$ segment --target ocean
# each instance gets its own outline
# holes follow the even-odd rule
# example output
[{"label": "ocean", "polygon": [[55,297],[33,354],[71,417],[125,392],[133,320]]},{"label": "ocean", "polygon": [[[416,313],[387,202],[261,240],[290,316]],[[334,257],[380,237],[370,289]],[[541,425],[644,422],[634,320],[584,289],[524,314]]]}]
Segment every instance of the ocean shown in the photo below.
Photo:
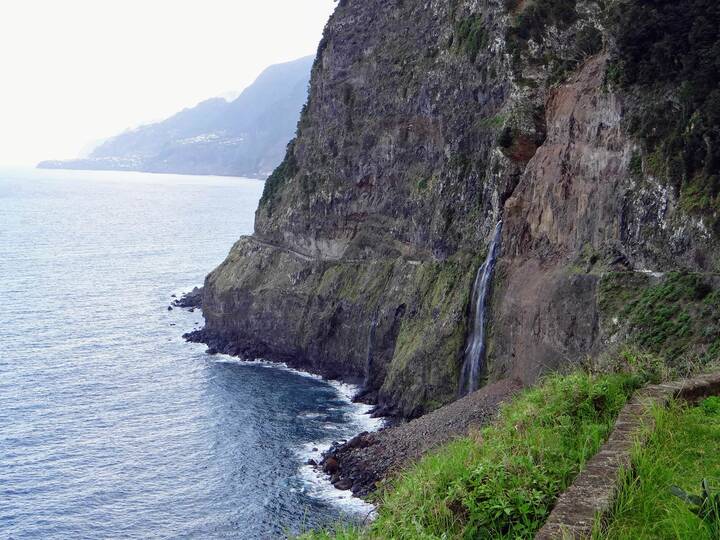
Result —
[{"label": "ocean", "polygon": [[367,406],[351,403],[352,388],[263,362],[245,363],[229,357],[205,355],[204,346],[185,343],[180,335],[203,325],[200,312],[167,308],[173,297],[201,284],[205,275],[221,261],[239,236],[250,233],[263,182],[248,179],[123,173],[0,169],[0,486],[0,539],[74,539],[278,538],[343,519],[363,520],[372,507],[333,488],[305,462],[333,442],[379,426],[367,416]]}]

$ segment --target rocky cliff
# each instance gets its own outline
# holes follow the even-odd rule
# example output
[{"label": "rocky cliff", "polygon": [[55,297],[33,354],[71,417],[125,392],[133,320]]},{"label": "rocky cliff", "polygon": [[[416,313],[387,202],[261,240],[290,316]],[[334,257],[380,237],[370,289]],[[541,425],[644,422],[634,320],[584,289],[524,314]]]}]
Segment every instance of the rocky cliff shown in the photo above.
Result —
[{"label": "rocky cliff", "polygon": [[[601,308],[623,309],[607,291],[631,297],[628,287],[605,288],[607,276],[641,276],[635,292],[654,286],[649,273],[678,269],[705,273],[718,271],[718,219],[713,160],[717,147],[712,125],[702,133],[706,144],[699,168],[673,168],[678,159],[687,161],[687,144],[681,140],[678,152],[663,138],[650,139],[637,123],[667,102],[677,103],[677,78],[651,84],[624,76],[634,63],[643,63],[624,23],[636,2],[485,0],[342,0],[327,26],[313,67],[309,99],[283,163],[268,180],[256,217],[256,234],[239,240],[224,263],[207,277],[204,290],[205,329],[191,337],[233,354],[282,360],[329,376],[363,380],[367,395],[388,411],[415,417],[455,399],[469,324],[471,287],[496,223],[504,219],[502,248],[491,305],[489,350],[484,375],[490,380],[513,376],[529,382],[545,371],[599,354],[635,330]],[[704,171],[704,204],[687,204],[689,186],[696,185],[699,171]],[[654,2],[659,20],[671,20],[670,2]],[[717,335],[699,340],[703,354],[712,353]],[[685,15],[696,18],[714,8],[709,4]]]}]

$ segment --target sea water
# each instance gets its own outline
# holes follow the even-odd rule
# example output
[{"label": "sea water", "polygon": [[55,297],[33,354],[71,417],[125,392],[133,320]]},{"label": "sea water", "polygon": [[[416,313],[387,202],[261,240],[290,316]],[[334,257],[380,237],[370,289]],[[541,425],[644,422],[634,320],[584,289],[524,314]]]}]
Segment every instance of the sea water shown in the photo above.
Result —
[{"label": "sea water", "polygon": [[180,335],[202,325],[201,313],[167,308],[173,296],[202,283],[206,273],[221,262],[238,237],[252,232],[254,213],[264,184],[250,179],[99,172],[0,170],[0,538],[24,539],[189,538],[279,538],[342,518],[362,519],[371,507],[333,488],[305,463],[332,442],[375,427],[364,406],[351,403],[352,388],[262,362],[244,363],[229,357],[205,355],[203,346],[185,343]]}]

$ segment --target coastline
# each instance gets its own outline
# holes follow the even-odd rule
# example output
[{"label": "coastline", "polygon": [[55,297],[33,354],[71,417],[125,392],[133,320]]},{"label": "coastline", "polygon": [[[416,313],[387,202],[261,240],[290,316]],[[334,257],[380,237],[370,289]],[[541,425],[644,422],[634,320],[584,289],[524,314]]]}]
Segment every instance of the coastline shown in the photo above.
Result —
[{"label": "coastline", "polygon": [[[338,438],[329,433],[327,437],[306,443],[303,447],[296,448],[295,452],[301,463],[298,474],[303,483],[305,492],[316,498],[336,505],[343,511],[366,519],[374,513],[375,507],[355,492],[351,485],[340,488],[335,486],[342,485],[341,478],[328,472],[324,463],[334,452],[357,438],[377,432],[390,425],[389,418],[376,414],[377,408],[375,404],[358,400],[364,395],[361,381],[351,382],[330,378],[319,372],[313,372],[293,366],[290,362],[260,358],[246,359],[229,343],[215,339],[208,338],[208,333],[202,328],[181,335],[183,339],[189,343],[208,346],[205,353],[219,363],[248,364],[257,365],[270,369],[278,369],[304,377],[320,380],[331,386],[349,409],[350,423],[358,425],[351,433]],[[202,287],[187,288],[173,294],[171,304],[167,307],[189,312],[201,311]]]},{"label": "coastline", "polygon": [[263,359],[259,360],[242,360],[249,356],[228,340],[202,329],[183,336],[187,341],[204,343],[208,348],[206,352],[212,355],[227,356],[228,360],[240,363],[254,362],[291,371],[297,374],[323,380],[334,386],[338,392],[365,422],[353,435],[338,440],[330,435],[322,440],[307,444],[298,454],[305,464],[300,472],[310,486],[324,486],[319,497],[340,502],[351,501],[350,505],[372,514],[373,506],[365,501],[381,482],[427,453],[458,436],[464,436],[471,429],[478,429],[494,420],[501,404],[525,387],[521,380],[505,379],[487,385],[463,398],[408,422],[393,422],[393,416],[379,416],[383,411],[363,395],[361,381],[342,382],[321,372],[314,373],[289,361]]},{"label": "coastline", "polygon": [[[207,330],[205,327],[183,334],[182,338],[191,343],[204,344],[207,348],[207,355],[225,355],[245,361],[253,361],[261,357],[266,362],[282,365],[300,372],[318,376],[326,381],[337,381],[359,387],[363,384],[361,378],[350,378],[342,379],[338,377],[337,371],[320,368],[316,369],[292,356],[286,355],[268,354],[263,346],[255,346],[248,348],[230,340],[215,331]],[[357,397],[361,398],[369,404],[375,407],[376,403],[364,399],[364,395],[360,392]],[[383,413],[382,416],[392,416]],[[195,309],[203,309],[199,307]]]},{"label": "coastline", "polygon": [[333,452],[337,448],[343,447],[359,437],[369,435],[380,431],[388,425],[386,417],[371,417],[374,407],[354,400],[354,398],[361,390],[360,386],[335,380],[326,379],[319,375],[293,368],[283,363],[259,359],[247,360],[223,354],[217,354],[214,361],[242,365],[249,364],[286,371],[296,375],[322,381],[334,388],[337,394],[351,410],[349,414],[353,422],[358,424],[358,428],[353,433],[338,439],[330,434],[322,439],[309,442],[295,451],[302,464],[298,473],[306,486],[306,492],[319,499],[339,505],[345,511],[360,515],[374,513],[375,507],[349,488],[341,489],[335,486],[340,479],[326,472],[322,464]]}]

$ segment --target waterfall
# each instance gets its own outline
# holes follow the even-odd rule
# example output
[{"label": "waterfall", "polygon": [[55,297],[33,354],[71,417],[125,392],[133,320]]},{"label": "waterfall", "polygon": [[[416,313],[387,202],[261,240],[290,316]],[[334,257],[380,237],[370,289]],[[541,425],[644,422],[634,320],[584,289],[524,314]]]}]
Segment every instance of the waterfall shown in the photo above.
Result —
[{"label": "waterfall", "polygon": [[379,308],[375,312],[372,319],[369,331],[367,347],[367,355],[364,382],[364,388],[367,390],[370,384],[371,380],[372,363],[373,359],[374,345],[376,330],[378,324]]},{"label": "waterfall", "polygon": [[493,237],[489,246],[485,262],[478,270],[473,288],[471,305],[472,321],[472,328],[468,335],[464,361],[459,386],[459,395],[464,396],[475,391],[479,388],[481,371],[485,357],[485,349],[486,311],[488,298],[490,293],[495,265],[500,249],[502,226],[502,221],[499,221],[495,228]]}]

